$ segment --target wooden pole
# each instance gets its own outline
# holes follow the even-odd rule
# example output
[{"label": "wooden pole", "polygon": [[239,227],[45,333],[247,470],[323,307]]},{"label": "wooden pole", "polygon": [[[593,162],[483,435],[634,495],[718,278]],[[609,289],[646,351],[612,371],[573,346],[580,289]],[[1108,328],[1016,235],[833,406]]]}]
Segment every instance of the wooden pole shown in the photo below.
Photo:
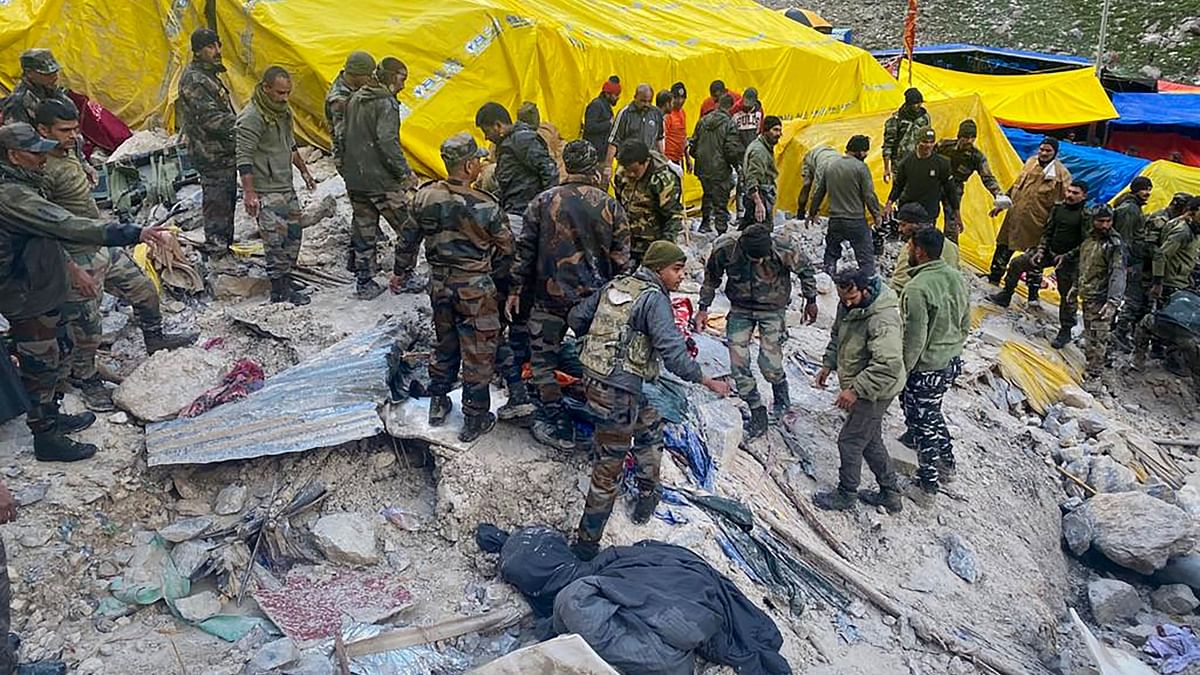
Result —
[{"label": "wooden pole", "polygon": [[351,658],[401,649],[418,645],[445,640],[476,632],[493,632],[507,628],[518,623],[531,612],[527,609],[510,608],[497,609],[475,617],[457,617],[425,626],[414,626],[401,628],[348,644],[345,650],[346,655]]}]

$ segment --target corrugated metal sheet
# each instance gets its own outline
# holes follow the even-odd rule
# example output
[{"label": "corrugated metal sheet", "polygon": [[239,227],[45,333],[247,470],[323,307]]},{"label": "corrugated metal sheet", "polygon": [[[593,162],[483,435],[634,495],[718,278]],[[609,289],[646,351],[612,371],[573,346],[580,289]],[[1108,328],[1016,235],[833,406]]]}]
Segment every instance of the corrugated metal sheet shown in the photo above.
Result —
[{"label": "corrugated metal sheet", "polygon": [[220,406],[197,417],[152,424],[146,428],[148,466],[199,464],[285,454],[332,446],[373,436],[384,431],[378,408],[388,399],[389,356],[393,351],[400,324],[391,319],[370,330],[348,337],[279,375],[267,379],[262,389],[242,400]]}]

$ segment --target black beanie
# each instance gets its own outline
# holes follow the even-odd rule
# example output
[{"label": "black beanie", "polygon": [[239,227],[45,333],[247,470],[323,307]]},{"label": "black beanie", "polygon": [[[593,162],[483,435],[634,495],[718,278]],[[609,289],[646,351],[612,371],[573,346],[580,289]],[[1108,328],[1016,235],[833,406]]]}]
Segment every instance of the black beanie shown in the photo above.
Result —
[{"label": "black beanie", "polygon": [[764,258],[771,254],[773,242],[770,227],[762,223],[756,223],[743,230],[739,238],[739,243],[744,253],[749,257],[755,259]]}]

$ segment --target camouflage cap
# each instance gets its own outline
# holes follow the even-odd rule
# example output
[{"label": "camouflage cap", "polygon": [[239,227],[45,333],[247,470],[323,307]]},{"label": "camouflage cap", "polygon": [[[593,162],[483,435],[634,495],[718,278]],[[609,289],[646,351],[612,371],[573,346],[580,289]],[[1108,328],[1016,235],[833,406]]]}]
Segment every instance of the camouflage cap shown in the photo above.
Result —
[{"label": "camouflage cap", "polygon": [[39,48],[37,49],[30,49],[22,53],[20,57],[20,65],[23,71],[31,71],[43,74],[53,74],[59,72],[61,68],[59,64],[49,49]]},{"label": "camouflage cap", "polygon": [[349,54],[344,65],[344,72],[349,75],[356,76],[369,76],[374,72],[376,65],[374,58],[368,53],[364,51],[354,51]]},{"label": "camouflage cap", "polygon": [[487,150],[479,147],[475,139],[470,134],[463,132],[450,137],[443,142],[440,147],[440,154],[448,170],[473,157],[483,158],[488,155]]},{"label": "camouflage cap", "polygon": [[936,132],[930,127],[923,127],[917,131],[917,141],[936,141]]},{"label": "camouflage cap", "polygon": [[46,153],[57,148],[59,144],[55,141],[47,139],[38,134],[34,127],[27,123],[21,122],[13,122],[0,127],[0,148],[18,150],[36,153]]},{"label": "camouflage cap", "polygon": [[595,170],[599,163],[598,153],[594,145],[588,141],[580,139],[569,142],[564,148],[562,156],[565,170],[572,174],[585,174]]}]

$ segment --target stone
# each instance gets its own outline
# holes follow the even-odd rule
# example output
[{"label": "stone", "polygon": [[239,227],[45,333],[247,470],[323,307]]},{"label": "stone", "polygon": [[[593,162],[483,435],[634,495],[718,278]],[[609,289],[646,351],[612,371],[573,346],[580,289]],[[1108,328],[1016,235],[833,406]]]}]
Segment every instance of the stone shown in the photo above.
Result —
[{"label": "stone", "polygon": [[37,548],[45,545],[49,542],[53,535],[53,530],[49,528],[40,528],[40,529],[24,534],[18,539],[21,546],[25,548]]},{"label": "stone", "polygon": [[311,653],[307,653],[293,664],[285,667],[282,671],[284,675],[332,675],[336,672],[330,659],[322,654]]},{"label": "stone", "polygon": [[209,560],[209,552],[212,546],[208,542],[191,540],[182,542],[173,547],[170,553],[170,557],[180,575],[190,578]]},{"label": "stone", "polygon": [[947,565],[958,576],[969,583],[976,583],[980,576],[977,563],[977,556],[971,544],[964,538],[956,533],[950,533],[943,542],[947,550]]},{"label": "stone", "polygon": [[128,414],[123,411],[118,411],[108,417],[109,423],[121,425],[128,424],[129,420]]},{"label": "stone", "polygon": [[894,470],[903,475],[911,477],[916,475],[919,464],[917,453],[885,433],[884,438],[884,444],[892,463]]},{"label": "stone", "polygon": [[36,503],[44,499],[50,486],[50,481],[38,481],[24,488],[13,492],[13,497],[16,504],[22,507]]},{"label": "stone", "polygon": [[1168,584],[1157,589],[1151,593],[1151,604],[1156,609],[1171,615],[1183,615],[1192,613],[1200,603],[1189,586],[1182,584]]},{"label": "stone", "polygon": [[270,291],[270,279],[263,277],[244,275],[232,275],[223,273],[218,275],[214,284],[214,296],[219,299],[236,299],[267,295]]},{"label": "stone", "polygon": [[1087,482],[1099,492],[1104,493],[1114,493],[1131,491],[1137,489],[1138,483],[1136,475],[1131,469],[1119,464],[1107,455],[1091,456]]},{"label": "stone", "polygon": [[1127,466],[1134,461],[1133,453],[1121,432],[1111,429],[1107,429],[1096,436],[1097,446],[1097,452],[1111,456],[1117,462]]},{"label": "stone", "polygon": [[1093,396],[1077,385],[1071,384],[1067,384],[1060,387],[1057,393],[1060,401],[1065,405],[1072,408],[1081,409],[1087,409],[1093,407],[1095,400]]},{"label": "stone", "polygon": [[1084,446],[1077,445],[1072,447],[1060,448],[1055,452],[1058,456],[1060,463],[1065,464],[1070,464],[1082,460],[1087,451]]},{"label": "stone", "polygon": [[194,623],[198,623],[217,615],[221,610],[221,600],[214,591],[205,591],[198,594],[177,599],[175,605],[181,617],[185,620]]},{"label": "stone", "polygon": [[205,516],[210,514],[212,510],[207,501],[198,499],[185,499],[175,503],[175,509],[178,514],[184,516]]},{"label": "stone", "polygon": [[1182,509],[1146,494],[1135,491],[1097,494],[1063,519],[1064,536],[1073,553],[1079,555],[1094,547],[1113,562],[1144,574],[1151,574],[1164,567],[1170,558],[1187,553],[1196,543],[1196,533],[1191,519]]},{"label": "stone", "polygon": [[355,513],[337,513],[321,517],[313,526],[312,531],[317,544],[321,551],[330,561],[347,563],[355,565],[371,565],[380,562],[381,555],[376,538],[376,524]]},{"label": "stone", "polygon": [[1109,423],[1107,419],[1103,414],[1096,410],[1086,410],[1075,421],[1083,434],[1090,438],[1095,438],[1108,429]]},{"label": "stone", "polygon": [[1098,625],[1107,625],[1134,618],[1142,608],[1142,601],[1135,588],[1122,581],[1114,579],[1098,579],[1088,584],[1088,597],[1093,616]]},{"label": "stone", "polygon": [[171,419],[206,390],[220,382],[228,367],[227,358],[216,350],[210,352],[196,347],[160,351],[144,360],[113,392],[114,404],[139,419],[148,422]]},{"label": "stone", "polygon": [[1061,447],[1070,447],[1078,444],[1080,440],[1080,424],[1078,420],[1072,419],[1059,425],[1057,436]]},{"label": "stone", "polygon": [[239,513],[243,508],[248,489],[244,486],[235,484],[226,486],[218,494],[214,508],[214,512],[219,515],[230,515]]},{"label": "stone", "polygon": [[176,543],[192,539],[200,535],[213,524],[213,518],[206,516],[198,516],[179,520],[159,530],[159,535],[169,542]]},{"label": "stone", "polygon": [[87,675],[103,673],[105,669],[102,659],[93,656],[84,660],[77,665],[77,672],[81,675]]},{"label": "stone", "polygon": [[1121,630],[1121,637],[1135,647],[1140,648],[1147,642],[1149,638],[1157,634],[1156,626],[1148,624],[1139,624],[1126,627]]},{"label": "stone", "polygon": [[1200,490],[1194,484],[1186,484],[1175,492],[1176,504],[1194,518],[1200,518]]},{"label": "stone", "polygon": [[286,637],[263,645],[247,663],[244,671],[246,675],[266,675],[272,671],[283,667],[299,659],[300,653],[293,641]]},{"label": "stone", "polygon": [[743,423],[741,414],[735,405],[728,399],[719,399],[698,406],[697,410],[701,431],[711,456],[719,461],[725,457],[731,457],[737,450],[743,440]]}]

